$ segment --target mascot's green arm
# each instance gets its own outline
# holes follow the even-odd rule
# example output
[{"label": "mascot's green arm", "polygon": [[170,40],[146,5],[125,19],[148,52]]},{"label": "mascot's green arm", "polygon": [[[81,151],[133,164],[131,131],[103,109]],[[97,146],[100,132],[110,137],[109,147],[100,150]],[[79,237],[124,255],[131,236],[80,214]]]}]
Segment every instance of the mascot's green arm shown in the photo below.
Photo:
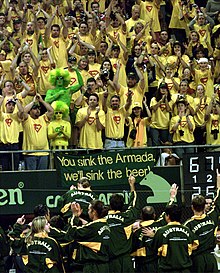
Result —
[{"label": "mascot's green arm", "polygon": [[58,100],[59,96],[60,98],[60,92],[58,92],[62,90],[57,89],[57,92],[55,87],[54,89],[53,89],[49,89],[46,94],[45,101],[45,102],[49,103],[53,103],[51,102]]}]

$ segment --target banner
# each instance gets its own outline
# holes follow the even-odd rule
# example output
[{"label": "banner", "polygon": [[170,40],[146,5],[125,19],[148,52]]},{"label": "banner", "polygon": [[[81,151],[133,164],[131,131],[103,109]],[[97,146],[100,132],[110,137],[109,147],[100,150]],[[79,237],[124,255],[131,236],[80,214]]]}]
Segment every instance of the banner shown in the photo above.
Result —
[{"label": "banner", "polygon": [[69,186],[73,183],[77,181],[82,177],[87,177],[91,181],[97,181],[100,187],[104,185],[112,186],[124,184],[128,177],[132,175],[140,180],[146,177],[146,176],[156,163],[155,154],[155,149],[131,149],[119,151],[114,151],[112,152],[108,151],[100,153],[95,154],[77,155],[73,155],[62,153],[56,153],[55,158],[56,168],[59,175],[59,178],[62,186]]}]

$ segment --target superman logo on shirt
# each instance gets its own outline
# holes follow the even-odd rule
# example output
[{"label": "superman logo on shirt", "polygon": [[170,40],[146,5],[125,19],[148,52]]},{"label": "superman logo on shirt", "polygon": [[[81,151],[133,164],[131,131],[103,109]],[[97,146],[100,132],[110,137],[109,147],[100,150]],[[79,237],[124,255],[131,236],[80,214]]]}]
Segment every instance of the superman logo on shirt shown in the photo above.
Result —
[{"label": "superman logo on shirt", "polygon": [[205,78],[201,78],[200,80],[201,84],[202,82],[205,86],[208,80],[208,77],[203,77]]},{"label": "superman logo on shirt", "polygon": [[100,73],[96,70],[92,70],[88,72],[90,73],[89,74],[93,77],[94,77],[98,74]]},{"label": "superman logo on shirt", "polygon": [[48,71],[49,69],[49,66],[41,66],[41,68],[45,75]]},{"label": "superman logo on shirt", "polygon": [[201,30],[200,28],[199,33],[203,38],[206,32],[206,30],[202,29]]},{"label": "superman logo on shirt", "polygon": [[71,86],[76,82],[76,78],[72,77],[74,78],[71,78],[70,84]]},{"label": "superman logo on shirt", "polygon": [[7,118],[6,120],[5,118],[5,121],[8,127],[10,127],[13,121],[11,118]]},{"label": "superman logo on shirt", "polygon": [[59,39],[58,41],[54,41],[54,45],[58,48],[59,48]]},{"label": "superman logo on shirt", "polygon": [[121,118],[120,116],[113,116],[113,119],[117,125],[118,123],[119,125]]},{"label": "superman logo on shirt", "polygon": [[180,125],[181,127],[185,127],[187,122],[188,121],[182,121],[181,119]]},{"label": "superman logo on shirt", "polygon": [[151,6],[146,6],[146,10],[149,12],[151,12],[151,11],[153,7]]},{"label": "superman logo on shirt", "polygon": [[40,124],[34,124],[34,130],[38,133],[42,127],[42,125]]}]

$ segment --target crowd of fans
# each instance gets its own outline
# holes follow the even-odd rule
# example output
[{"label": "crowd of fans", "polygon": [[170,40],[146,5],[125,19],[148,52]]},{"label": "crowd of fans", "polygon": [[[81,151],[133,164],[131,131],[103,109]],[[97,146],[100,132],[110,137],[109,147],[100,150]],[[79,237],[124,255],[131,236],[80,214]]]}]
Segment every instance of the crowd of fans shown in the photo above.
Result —
[{"label": "crowd of fans", "polygon": [[[168,142],[177,145],[189,145],[220,144],[219,119],[220,76],[219,72],[220,46],[220,21],[218,1],[197,1],[191,0],[181,1],[173,0],[167,1],[155,0],[143,1],[139,0],[126,2],[117,0],[107,1],[78,1],[62,0],[38,1],[34,0],[28,1],[5,0],[0,2],[0,86],[2,90],[0,120],[1,129],[0,138],[1,152],[20,149],[38,151],[31,153],[25,153],[25,165],[27,169],[47,168],[47,153],[40,150],[75,148],[93,149],[131,147],[142,147],[163,145]],[[1,155],[1,165],[3,170],[11,169],[7,159],[8,154]],[[177,156],[182,158],[183,152],[192,152],[192,148],[176,149]],[[19,158],[15,156],[15,169],[18,168]]]}]

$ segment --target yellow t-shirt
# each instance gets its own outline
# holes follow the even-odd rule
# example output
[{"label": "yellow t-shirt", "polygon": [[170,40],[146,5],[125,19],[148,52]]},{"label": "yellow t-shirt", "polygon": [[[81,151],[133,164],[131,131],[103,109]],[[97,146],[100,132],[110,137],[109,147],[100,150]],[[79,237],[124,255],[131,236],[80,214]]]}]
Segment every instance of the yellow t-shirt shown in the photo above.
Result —
[{"label": "yellow t-shirt", "polygon": [[211,43],[210,28],[210,24],[205,24],[207,25],[200,26],[196,23],[195,25],[194,23],[194,27],[193,25],[195,32],[196,30],[199,35],[200,42],[206,49],[207,47],[207,41],[210,45]]},{"label": "yellow t-shirt", "polygon": [[140,14],[140,18],[144,20],[145,22],[149,22],[152,18],[153,19],[152,28],[154,31],[155,32],[160,32],[161,30],[159,20],[159,7],[154,2],[146,1],[145,2],[141,1],[140,4],[141,11]]},{"label": "yellow t-shirt", "polygon": [[[134,34],[135,36],[134,28],[135,24],[139,22],[143,24],[144,25],[145,25],[145,21],[140,18],[136,20],[134,20],[131,18],[129,18],[129,19],[125,21],[127,29],[127,38],[131,38]],[[148,32],[149,34],[149,29]]]},{"label": "yellow t-shirt", "polygon": [[[122,86],[121,86],[120,90],[121,104],[122,105],[124,105],[126,103],[128,94],[128,89],[132,91],[132,101],[140,103],[141,106],[142,104],[144,95],[144,91],[146,90],[142,90],[140,87],[140,83],[137,83],[134,88],[130,88]],[[132,105],[129,109],[129,112],[133,111],[132,110]]]},{"label": "yellow t-shirt", "polygon": [[37,56],[38,58],[38,43],[39,35],[38,35],[35,33],[31,34],[33,35],[28,35],[26,31],[25,31],[22,37],[21,45],[22,44],[25,42],[27,42],[32,50],[36,58]]},{"label": "yellow t-shirt", "polygon": [[100,73],[100,69],[101,65],[97,63],[93,63],[95,64],[89,64],[89,68],[88,72],[90,75],[90,77],[94,77],[93,78]]},{"label": "yellow t-shirt", "polygon": [[[186,116],[183,116],[179,125],[176,131],[174,133],[172,130],[173,126],[178,122],[180,118],[179,115],[178,115],[171,118],[170,127],[170,133],[173,133],[173,141],[174,143],[182,141],[184,142],[191,143],[194,141],[194,137],[193,132],[195,128],[195,125],[194,120],[192,116],[188,116],[193,126],[193,130],[191,132],[189,129],[188,124],[186,118]],[[178,131],[183,131],[183,136],[180,136],[180,132]]]},{"label": "yellow t-shirt", "polygon": [[[158,82],[158,88],[160,84],[160,83],[165,81],[165,84],[166,82],[171,95],[179,93],[178,92],[178,91],[175,87],[175,85],[174,85],[172,80],[165,77],[165,78],[160,79]],[[180,79],[179,78],[175,78],[175,80],[178,84],[180,83]]]},{"label": "yellow t-shirt", "polygon": [[218,131],[217,135],[217,139],[214,139],[215,134],[210,133],[215,130],[219,131],[219,129],[220,116],[215,114],[210,114],[210,117],[207,123],[206,124],[206,144],[219,145],[220,143],[220,134]]},{"label": "yellow t-shirt", "polygon": [[[119,27],[115,28],[114,28],[110,25],[109,25],[106,31],[112,36],[116,39],[117,39],[118,34],[119,36],[119,37],[122,43],[126,46],[127,42],[126,38],[127,34],[123,32],[121,24]],[[122,49],[121,50],[122,52]]]},{"label": "yellow t-shirt", "polygon": [[[82,148],[98,149],[102,149],[103,147],[102,136],[102,132],[97,130],[96,123],[96,118],[95,116],[96,110],[92,110],[90,115],[89,118],[85,124],[81,129],[80,131],[80,135],[79,146]],[[79,109],[76,116],[76,123],[84,119],[87,114],[87,110],[88,106],[83,108]],[[99,117],[100,122],[104,127],[105,125],[105,114],[103,110],[100,110],[98,115]]]},{"label": "yellow t-shirt", "polygon": [[206,109],[206,108],[209,104],[211,99],[207,97],[206,102],[204,97],[203,99],[202,97],[201,105],[200,102],[200,98],[194,98],[194,102],[195,108],[198,106],[199,106],[198,111],[195,113],[194,118],[194,119],[196,126],[202,126],[204,124],[205,120],[204,120]]},{"label": "yellow t-shirt", "polygon": [[28,115],[28,119],[23,122],[23,129],[24,133],[23,138],[23,142],[22,149],[25,150],[39,150],[39,152],[29,153],[24,153],[30,155],[39,156],[48,155],[48,152],[43,152],[40,150],[48,150],[49,146],[47,136],[47,129],[49,121],[46,114],[45,114],[36,119],[34,119],[29,116],[31,115]]},{"label": "yellow t-shirt", "polygon": [[201,84],[204,86],[205,90],[205,95],[206,95],[211,98],[211,97],[214,92],[214,86],[212,74],[211,69],[210,69],[203,71],[196,69],[195,70],[195,81],[196,85]]},{"label": "yellow t-shirt", "polygon": [[50,146],[55,148],[57,146],[65,146],[67,149],[68,145],[68,139],[70,138],[71,134],[71,127],[70,122],[63,120],[58,120],[60,121],[55,120],[51,122],[50,123],[48,126],[48,136],[49,136],[57,132],[60,128],[62,126],[64,127],[63,131],[68,137],[69,138],[65,137],[62,133],[59,133],[55,139],[51,139],[50,142]]},{"label": "yellow t-shirt", "polygon": [[66,40],[61,36],[62,37],[54,38],[50,37],[49,41],[48,39],[48,46],[47,44],[48,49],[51,45],[52,46],[51,53],[52,57],[55,62],[56,66],[56,68],[63,68],[68,66],[67,61],[67,55]]},{"label": "yellow t-shirt", "polygon": [[40,63],[40,66],[38,72],[38,79],[39,77],[38,86],[38,92],[42,95],[46,95],[47,90],[51,89],[54,87],[49,83],[48,78],[49,80],[49,75],[51,71],[52,70],[51,65],[49,60],[45,61],[40,60],[42,61],[38,62]]},{"label": "yellow t-shirt", "polygon": [[[193,109],[194,111],[195,109],[195,105],[193,97],[187,94],[185,97],[189,104]],[[179,94],[173,94],[171,98],[171,99],[174,104],[177,100],[179,98],[177,97],[181,94],[177,93]],[[174,107],[172,109],[172,116],[174,116],[178,115],[178,112],[177,107],[175,104]]]},{"label": "yellow t-shirt", "polygon": [[[127,86],[127,80],[126,69],[125,62],[123,58],[120,58],[120,66],[119,77],[118,82],[120,85]],[[115,73],[116,71],[117,63],[119,59],[117,58],[110,58],[111,64],[112,64],[113,72]]]},{"label": "yellow t-shirt", "polygon": [[[167,60],[167,64],[172,65],[174,65],[177,61],[178,57],[174,55],[172,55],[168,57]],[[179,77],[181,74],[182,76],[183,67],[181,63],[180,62],[179,66],[174,67],[173,71],[176,72],[178,72]],[[187,55],[182,55],[182,58],[185,63],[188,64],[190,59],[189,58]]]},{"label": "yellow t-shirt", "polygon": [[[170,112],[167,111],[165,103],[161,103],[157,110],[155,111],[152,110],[152,114],[150,127],[152,128],[159,129],[167,129],[169,128],[170,116]],[[159,102],[157,102],[155,97],[154,96],[151,100],[150,105],[150,109],[153,105],[154,106]],[[169,103],[169,105],[171,108],[172,110],[172,99]]]},{"label": "yellow t-shirt", "polygon": [[17,113],[4,113],[0,112],[0,131],[1,129],[0,141],[5,144],[11,144],[18,143],[19,141],[19,134],[21,126],[21,121],[18,117]]},{"label": "yellow t-shirt", "polygon": [[105,133],[106,137],[111,138],[119,139],[124,137],[124,130],[125,118],[127,113],[124,106],[116,110],[112,110],[112,108],[107,108],[106,118],[106,122]]}]

